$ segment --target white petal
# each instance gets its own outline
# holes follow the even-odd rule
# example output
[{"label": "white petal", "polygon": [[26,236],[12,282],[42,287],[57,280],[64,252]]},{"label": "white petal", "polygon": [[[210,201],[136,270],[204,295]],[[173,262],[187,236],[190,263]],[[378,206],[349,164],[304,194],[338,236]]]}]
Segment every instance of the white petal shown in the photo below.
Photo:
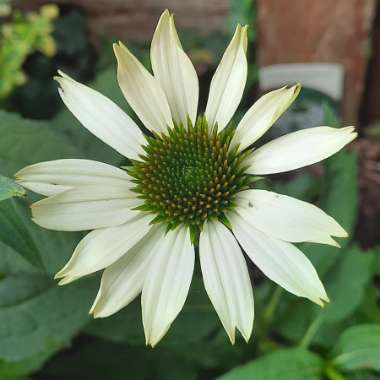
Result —
[{"label": "white petal", "polygon": [[312,242],[328,244],[337,246],[337,244],[332,238],[332,236],[343,237],[347,237],[346,231],[331,217],[319,208],[309,203],[301,201],[291,197],[264,190],[250,190],[239,193],[238,204],[236,211],[247,223],[258,229],[268,235],[278,239],[290,242]]},{"label": "white petal", "polygon": [[222,58],[220,63],[213,77],[211,82],[208,100],[206,108],[205,115],[210,127],[217,123],[219,132],[225,127],[231,119],[241,100],[246,82],[247,76],[247,60],[246,56],[247,42],[247,26],[243,27],[238,25],[234,35]]},{"label": "white petal", "polygon": [[182,228],[180,230],[170,231],[161,240],[156,248],[149,267],[143,287],[142,294],[142,308],[143,322],[146,340],[147,345],[155,346],[168,330],[170,326],[184,305],[189,289],[194,267],[194,249],[191,244],[190,237],[188,229]]},{"label": "white petal", "polygon": [[137,115],[145,126],[152,131],[157,132],[165,132],[168,126],[172,127],[172,118],[167,100],[164,92],[157,81],[125,46],[120,41],[119,45],[114,44],[114,50],[118,64],[118,69],[117,73],[119,85],[126,99]]},{"label": "white petal", "polygon": [[63,101],[68,108],[84,127],[104,142],[126,157],[136,159],[139,153],[143,153],[141,145],[145,143],[144,135],[131,118],[114,103],[106,97],[98,92],[82,84],[77,82],[62,72],[59,72],[61,76],[54,78],[59,82],[60,86],[59,93]]},{"label": "white petal", "polygon": [[235,341],[235,328],[239,329],[246,341],[248,341],[252,331],[254,315],[254,308],[252,286],[250,280],[246,263],[240,248],[232,234],[226,227],[219,222],[210,222],[205,224],[204,228],[200,236],[200,241],[199,252],[204,284],[211,301],[232,343]]},{"label": "white petal", "polygon": [[189,58],[183,50],[178,37],[175,26],[173,17],[167,9],[161,16],[154,34],[151,46],[151,60],[153,72],[155,77],[159,82],[167,97],[173,119],[178,123],[182,122],[186,127],[187,123],[187,116],[195,124],[198,104],[199,89],[198,78],[194,67]]},{"label": "white petal", "polygon": [[17,182],[21,184],[25,187],[37,193],[48,196],[56,194],[68,189],[75,187],[90,185],[100,185],[107,186],[120,185],[129,181],[130,177],[125,171],[110,165],[96,161],[80,159],[63,159],[59,160],[43,162],[28,166],[22,169],[15,175]]},{"label": "white petal", "polygon": [[346,145],[356,138],[357,134],[354,130],[354,127],[337,128],[323,127],[317,127],[306,129],[291,133],[274,140],[257,149],[247,161],[247,165],[251,165],[246,172],[257,175],[278,173],[292,170],[316,163],[329,157],[341,149]]},{"label": "white petal", "polygon": [[155,247],[165,233],[164,227],[153,226],[148,234],[117,261],[107,268],[105,270],[102,276],[100,288],[95,301],[90,311],[97,318],[101,318],[109,316],[115,313],[127,305],[141,292],[146,275],[149,263],[155,251]]},{"label": "white petal", "polygon": [[288,108],[299,94],[301,86],[298,84],[290,88],[284,87],[267,93],[254,103],[244,116],[238,125],[234,136],[231,145],[239,144],[239,152],[258,140],[277,120]]},{"label": "white petal", "polygon": [[55,195],[64,191],[71,189],[71,187],[69,186],[58,185],[46,183],[38,182],[21,181],[17,181],[19,184],[35,193],[47,196]]},{"label": "white petal", "polygon": [[151,228],[149,224],[153,216],[146,216],[141,213],[137,217],[122,225],[114,227],[96,230],[89,233],[79,242],[71,258],[65,266],[56,274],[55,278],[78,278],[105,268],[115,262],[145,236]]},{"label": "white petal", "polygon": [[142,203],[129,189],[128,185],[108,186],[89,185],[78,188],[74,188],[34,203],[31,207],[33,219],[38,225],[48,229],[64,231],[77,231],[94,229],[115,226],[125,223],[139,212],[131,210]]},{"label": "white petal", "polygon": [[245,220],[235,213],[230,213],[229,218],[232,225],[234,234],[240,244],[251,259],[265,275],[288,291],[298,296],[307,298],[323,307],[323,301],[328,302],[328,297],[315,269],[309,260],[300,250],[290,243],[275,239],[261,232],[245,222]]}]

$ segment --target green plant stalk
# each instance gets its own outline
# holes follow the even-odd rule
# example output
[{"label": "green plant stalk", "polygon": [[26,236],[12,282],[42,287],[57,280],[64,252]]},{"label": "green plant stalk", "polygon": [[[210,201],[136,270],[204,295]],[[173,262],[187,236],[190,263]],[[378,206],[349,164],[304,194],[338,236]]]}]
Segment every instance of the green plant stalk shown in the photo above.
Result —
[{"label": "green plant stalk", "polygon": [[324,317],[321,313],[309,326],[306,331],[299,344],[299,346],[306,349],[310,344],[311,341],[322,324],[324,319]]}]

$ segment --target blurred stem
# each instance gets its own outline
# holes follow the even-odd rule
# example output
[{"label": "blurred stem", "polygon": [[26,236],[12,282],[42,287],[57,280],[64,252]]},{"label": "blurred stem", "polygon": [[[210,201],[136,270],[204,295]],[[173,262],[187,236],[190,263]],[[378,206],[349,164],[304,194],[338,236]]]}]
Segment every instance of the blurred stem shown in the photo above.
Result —
[{"label": "blurred stem", "polygon": [[269,302],[269,303],[265,309],[263,315],[263,320],[265,324],[265,325],[269,325],[273,317],[273,315],[276,309],[280,299],[283,290],[281,287],[277,287],[273,292],[273,293]]},{"label": "blurred stem", "polygon": [[331,380],[345,380],[345,379],[342,374],[341,374],[333,367],[329,365],[325,368],[325,371],[324,371],[327,378]]},{"label": "blurred stem", "polygon": [[323,314],[320,314],[309,326],[299,344],[300,347],[304,348],[308,348],[308,345],[309,347],[311,341],[323,322],[324,316],[323,318]]}]

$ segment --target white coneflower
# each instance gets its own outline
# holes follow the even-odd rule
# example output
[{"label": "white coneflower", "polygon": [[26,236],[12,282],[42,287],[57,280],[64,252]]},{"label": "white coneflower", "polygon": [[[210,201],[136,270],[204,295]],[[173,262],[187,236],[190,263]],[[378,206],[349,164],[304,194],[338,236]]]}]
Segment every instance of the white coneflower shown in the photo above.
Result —
[{"label": "white coneflower", "polygon": [[247,76],[246,46],[247,38],[246,28],[238,25],[212,80],[205,114],[197,118],[198,96],[198,79],[193,65],[181,47],[172,15],[166,10],[160,18],[151,46],[152,76],[122,43],[113,45],[118,64],[119,85],[128,102],[150,133],[146,136],[126,113],[106,97],[62,73],[56,78],[60,85],[59,92],[65,104],[85,128],[130,160],[126,171],[103,163],[88,160],[72,159],[44,162],[26,167],[17,173],[17,179],[24,187],[48,197],[32,205],[33,220],[42,227],[55,230],[74,231],[93,230],[80,241],[71,259],[56,276],[63,285],[89,274],[104,269],[98,294],[90,312],[96,317],[106,317],[123,308],[141,293],[143,323],[147,344],[154,346],[165,334],[185,303],[193,274],[195,258],[194,246],[199,245],[200,262],[205,288],[231,341],[234,342],[237,328],[247,341],[252,331],[254,312],[253,293],[246,262],[239,245],[264,274],[288,291],[322,305],[329,300],[312,264],[293,243],[304,241],[337,245],[333,238],[348,236],[335,220],[313,205],[268,191],[251,189],[253,176],[284,172],[315,163],[334,154],[356,137],[353,127],[338,129],[326,127],[311,128],[286,135],[253,150],[249,148],[267,131],[298,95],[301,86],[285,87],[266,94],[251,107],[235,129],[228,125],[241,99]]}]

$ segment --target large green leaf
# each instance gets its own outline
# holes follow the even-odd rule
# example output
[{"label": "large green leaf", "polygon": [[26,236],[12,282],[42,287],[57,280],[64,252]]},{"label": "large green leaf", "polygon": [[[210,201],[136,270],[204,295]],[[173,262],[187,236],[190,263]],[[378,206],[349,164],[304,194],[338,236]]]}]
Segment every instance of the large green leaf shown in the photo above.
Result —
[{"label": "large green leaf", "polygon": [[0,202],[9,198],[16,197],[24,196],[26,193],[25,189],[14,181],[6,177],[0,175]]},{"label": "large green leaf", "polygon": [[50,124],[47,122],[40,122],[23,119],[18,115],[0,111],[0,153],[0,174],[11,177],[20,169],[25,166],[38,162],[63,158],[84,158],[83,154],[71,143],[71,141]]},{"label": "large green leaf", "polygon": [[39,369],[46,360],[52,353],[48,350],[44,352],[39,354],[22,361],[14,362],[9,362],[0,360],[0,380],[27,380],[27,378],[21,377],[27,373],[31,373]]},{"label": "large green leaf", "polygon": [[280,380],[317,380],[321,378],[323,363],[320,357],[308,351],[300,349],[290,349],[273,352],[258,359],[236,368],[217,379],[222,380]]},{"label": "large green leaf", "polygon": [[0,281],[0,294],[2,298],[0,305],[0,359],[10,362],[24,361],[48,350],[52,353],[58,349],[68,345],[71,339],[89,320],[88,310],[95,292],[92,282],[80,283],[65,287],[57,287],[55,283],[44,276],[23,274],[16,276],[8,276]]},{"label": "large green leaf", "polygon": [[[0,153],[0,173],[11,176],[18,170],[27,165],[42,161],[64,158],[83,158],[83,154],[75,147],[69,139],[47,122],[37,122],[24,119],[14,114],[0,111]],[[44,271],[51,274],[61,267],[68,258],[78,240],[78,234],[51,232],[40,228],[30,221],[30,215],[24,203],[7,200],[0,204],[0,244],[6,244],[32,264]]]},{"label": "large green leaf", "polygon": [[337,322],[350,316],[355,311],[362,301],[365,291],[373,275],[373,267],[374,257],[373,252],[363,252],[358,247],[354,247],[343,253],[338,265],[331,270],[325,280],[331,302],[325,308],[322,312],[324,315],[324,321],[328,323]]},{"label": "large green leaf", "polygon": [[0,242],[10,247],[30,263],[46,273],[53,274],[64,265],[73,251],[80,235],[76,233],[68,233],[45,230],[34,224],[30,218],[30,214],[25,202],[13,200],[9,200],[0,203]]},{"label": "large green leaf", "polygon": [[41,271],[38,268],[29,263],[24,257],[18,254],[15,250],[1,242],[0,243],[0,278],[6,275],[22,273],[37,273]]},{"label": "large green leaf", "polygon": [[[45,360],[58,350],[68,345],[70,341],[89,320],[88,310],[92,299],[96,292],[91,281],[84,281],[62,288],[58,287],[52,279],[52,275],[63,266],[71,254],[80,236],[79,234],[55,232],[42,229],[33,223],[25,200],[8,199],[0,203],[0,378],[10,378],[22,375],[40,367]],[[64,135],[48,123],[25,120],[16,115],[0,111],[0,172],[10,177],[22,167],[37,162],[62,158],[81,158],[85,156]]]},{"label": "large green leaf", "polygon": [[352,371],[360,369],[366,369],[380,371],[380,325],[369,324],[367,325],[360,325],[354,326],[346,330],[340,337],[334,350],[334,356],[333,363],[342,370],[348,371]]}]

